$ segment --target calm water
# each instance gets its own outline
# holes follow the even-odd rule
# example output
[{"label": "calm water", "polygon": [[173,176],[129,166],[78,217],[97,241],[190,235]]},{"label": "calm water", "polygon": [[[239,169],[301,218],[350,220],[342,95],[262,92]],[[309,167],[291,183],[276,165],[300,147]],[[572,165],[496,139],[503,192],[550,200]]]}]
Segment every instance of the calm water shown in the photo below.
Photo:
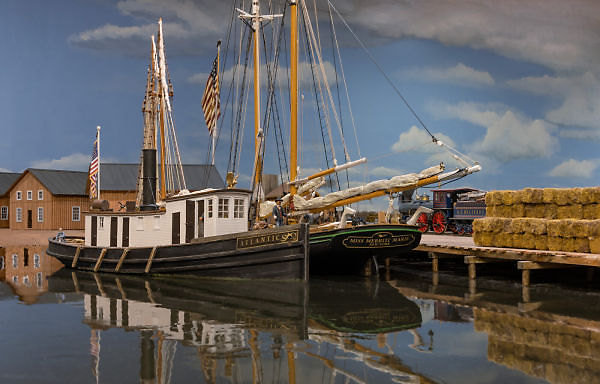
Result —
[{"label": "calm water", "polygon": [[[40,248],[28,247],[26,264],[22,248],[6,249],[4,270],[0,274],[0,382],[5,383],[306,383],[552,383],[600,382],[600,291],[588,292],[540,284],[525,292],[514,280],[477,280],[477,288],[461,277],[421,275],[398,271],[380,280],[349,278],[314,279],[309,283],[158,278],[152,279],[108,276],[64,270]],[[14,268],[12,254],[18,255]]]}]

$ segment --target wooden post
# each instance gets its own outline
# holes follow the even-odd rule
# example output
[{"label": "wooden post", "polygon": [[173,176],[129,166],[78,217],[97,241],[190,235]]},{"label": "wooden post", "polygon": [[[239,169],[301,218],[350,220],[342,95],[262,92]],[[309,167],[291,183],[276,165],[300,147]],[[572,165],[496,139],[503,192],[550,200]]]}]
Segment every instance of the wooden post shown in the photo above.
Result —
[{"label": "wooden post", "polygon": [[76,251],[71,267],[74,268],[76,267],[79,256],[80,255],[81,247],[77,247]]},{"label": "wooden post", "polygon": [[439,258],[437,254],[433,252],[429,252],[429,256],[432,260],[432,271],[435,273],[439,272]]},{"label": "wooden post", "polygon": [[107,251],[107,248],[103,248],[95,265],[93,271],[96,272],[98,271],[105,255]]},{"label": "wooden post", "polygon": [[116,267],[115,268],[115,272],[119,272],[126,256],[129,251],[129,248],[125,248],[122,254]]},{"label": "wooden post", "polygon": [[372,274],[372,259],[368,259],[364,265],[363,274],[363,276],[371,276]]},{"label": "wooden post", "polygon": [[468,266],[468,275],[470,280],[475,280],[476,278],[476,263],[469,263]]},{"label": "wooden post", "polygon": [[152,263],[154,257],[157,250],[157,249],[156,245],[152,250],[148,260],[147,263],[145,270],[145,273],[149,273]]},{"label": "wooden post", "polygon": [[437,272],[433,272],[432,277],[432,283],[435,287],[436,286],[439,284],[439,273]]},{"label": "wooden post", "polygon": [[522,272],[522,286],[524,287],[528,287],[530,284],[530,270],[528,269],[523,269]]}]

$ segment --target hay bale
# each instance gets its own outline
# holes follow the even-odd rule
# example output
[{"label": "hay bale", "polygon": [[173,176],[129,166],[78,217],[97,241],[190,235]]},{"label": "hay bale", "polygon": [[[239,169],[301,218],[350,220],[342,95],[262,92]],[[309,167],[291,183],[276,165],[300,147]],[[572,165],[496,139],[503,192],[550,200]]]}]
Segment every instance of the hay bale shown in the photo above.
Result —
[{"label": "hay bale", "polygon": [[497,216],[496,211],[496,206],[492,206],[488,205],[486,207],[486,217],[495,217]]},{"label": "hay bale", "polygon": [[521,203],[517,203],[510,206],[510,217],[515,218],[520,218],[525,217],[525,205]]},{"label": "hay bale", "polygon": [[489,191],[488,193],[487,191],[485,198],[486,206],[494,206],[501,205],[502,202],[501,191]]},{"label": "hay bale", "polygon": [[560,224],[561,226],[561,221],[559,220],[548,220],[546,224],[547,224],[547,232],[548,236],[553,237],[560,237],[561,233],[561,229]]},{"label": "hay bale", "polygon": [[523,190],[523,194],[521,196],[521,203],[538,204],[543,203],[543,191],[545,190],[538,188],[527,188]]},{"label": "hay bale", "polygon": [[525,232],[533,233],[535,235],[545,235],[547,232],[547,220],[545,219],[526,219],[523,230]]},{"label": "hay bale", "polygon": [[510,235],[511,241],[511,247],[516,248],[524,248],[523,243],[523,234],[521,233],[514,233]]},{"label": "hay bale", "polygon": [[501,196],[501,201],[503,205],[508,206],[513,205],[515,202],[515,191],[509,190],[505,191],[502,191]]},{"label": "hay bale", "polygon": [[555,204],[548,203],[550,204],[544,204],[544,216],[542,216],[546,219],[558,219],[558,206]]},{"label": "hay bale", "polygon": [[554,203],[554,188],[544,188],[542,194],[543,203],[545,204],[549,204]]},{"label": "hay bale", "polygon": [[567,252],[575,252],[575,238],[570,237],[566,237],[562,239],[562,246],[560,250]]},{"label": "hay bale", "polygon": [[523,218],[513,218],[512,221],[512,233],[519,234],[519,233],[523,233],[525,230],[526,225],[525,224],[527,219]]},{"label": "hay bale", "polygon": [[600,237],[600,220],[590,220],[588,223],[588,234],[589,236]]},{"label": "hay bale", "polygon": [[475,219],[473,222],[472,226],[474,234],[480,232],[486,231],[488,219],[484,218],[479,218],[481,219]]},{"label": "hay bale", "polygon": [[486,247],[493,246],[493,244],[494,234],[490,232],[483,232],[480,236],[480,240],[479,238],[480,243],[475,243],[481,246],[488,246]]},{"label": "hay bale", "polygon": [[600,203],[596,203],[592,204],[588,204],[583,206],[583,217],[584,219],[593,220],[600,219]]},{"label": "hay bale", "polygon": [[536,235],[535,238],[535,249],[538,250],[548,250],[548,239],[546,235]]},{"label": "hay bale", "polygon": [[561,206],[559,205],[557,209],[558,219],[583,219],[583,206],[580,204],[573,204],[571,205],[565,205]]},{"label": "hay bale", "polygon": [[574,252],[585,253],[590,253],[589,240],[588,238],[574,238],[573,243],[573,250]]},{"label": "hay bale", "polygon": [[567,235],[571,237],[580,238],[588,238],[589,234],[590,225],[591,221],[581,220],[571,220],[569,226]]},{"label": "hay bale", "polygon": [[505,218],[501,219],[501,232],[507,233],[508,234],[512,234],[513,232],[513,227],[512,222],[513,224],[513,219],[511,218]]},{"label": "hay bale", "polygon": [[536,236],[531,233],[525,233],[522,235],[521,242],[521,248],[530,249],[535,249],[535,240]]},{"label": "hay bale", "polygon": [[589,246],[590,252],[596,254],[600,254],[600,236],[598,237],[590,237],[589,240]]},{"label": "hay bale", "polygon": [[524,208],[524,215],[523,217],[531,218],[535,218],[536,212],[535,210],[536,204],[526,204]]},{"label": "hay bale", "polygon": [[[474,230],[472,237],[474,244],[479,246],[483,246],[481,239],[484,232],[479,230],[480,231],[476,231]],[[474,226],[475,228],[475,225]]]},{"label": "hay bale", "polygon": [[590,187],[586,188],[582,188],[581,191],[579,199],[581,204],[595,204],[600,203],[600,187]]},{"label": "hay bale", "polygon": [[553,193],[553,199],[556,204],[560,206],[563,205],[568,205],[573,203],[573,201],[572,197],[573,193],[572,189],[561,188],[559,189],[555,189]]},{"label": "hay bale", "polygon": [[563,243],[563,239],[561,237],[555,236],[548,236],[547,238],[547,242],[548,250],[553,251],[558,251],[562,250]]},{"label": "hay bale", "polygon": [[535,204],[533,210],[534,218],[544,218],[545,216],[545,205],[543,204]]}]

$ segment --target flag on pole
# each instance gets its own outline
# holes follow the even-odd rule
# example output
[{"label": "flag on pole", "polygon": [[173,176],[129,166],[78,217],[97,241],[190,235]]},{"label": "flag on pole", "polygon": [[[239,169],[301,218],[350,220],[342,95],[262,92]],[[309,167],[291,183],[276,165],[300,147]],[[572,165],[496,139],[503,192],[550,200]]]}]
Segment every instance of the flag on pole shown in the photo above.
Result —
[{"label": "flag on pole", "polygon": [[201,103],[204,114],[207,127],[211,136],[215,133],[217,120],[220,116],[220,99],[218,67],[218,56],[214,60],[211,72],[208,77],[206,88],[203,95]]},{"label": "flag on pole", "polygon": [[98,198],[98,185],[99,163],[99,129],[97,132],[96,139],[93,145],[93,151],[92,155],[89,169],[90,191],[90,199]]}]

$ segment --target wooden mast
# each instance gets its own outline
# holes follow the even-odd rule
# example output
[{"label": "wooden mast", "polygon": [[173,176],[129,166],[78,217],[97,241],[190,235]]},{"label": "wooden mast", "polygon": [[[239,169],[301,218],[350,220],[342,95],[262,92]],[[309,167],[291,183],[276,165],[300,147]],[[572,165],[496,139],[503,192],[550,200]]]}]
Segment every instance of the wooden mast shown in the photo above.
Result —
[{"label": "wooden mast", "polygon": [[253,23],[252,21],[253,37],[254,63],[254,124],[255,162],[255,185],[258,186],[261,178],[262,169],[262,164],[260,150],[260,140],[259,136],[262,132],[260,125],[260,57],[259,44],[261,20],[259,13],[259,0],[253,0],[252,5],[252,9]]},{"label": "wooden mast", "polygon": [[[159,118],[160,136],[160,159],[161,157],[160,166],[161,179],[160,184],[160,192],[161,200],[165,201],[166,197],[166,188],[165,165],[165,149],[164,122],[165,106],[165,102],[164,98],[166,97],[161,89],[158,94],[159,96],[160,114]],[[162,18],[159,18],[159,26],[158,43],[159,49],[161,48],[163,43],[162,28]],[[160,85],[162,77],[166,75],[159,70],[158,76]]]},{"label": "wooden mast", "polygon": [[[290,132],[290,182],[294,182],[297,177],[297,125],[298,103],[298,81],[297,77],[298,55],[298,38],[297,15],[297,0],[291,0],[290,5],[290,16],[291,20],[290,27],[290,51],[290,91],[291,113],[290,117],[291,121]],[[290,184],[290,194],[293,210],[293,197],[297,189],[295,184]]]}]

